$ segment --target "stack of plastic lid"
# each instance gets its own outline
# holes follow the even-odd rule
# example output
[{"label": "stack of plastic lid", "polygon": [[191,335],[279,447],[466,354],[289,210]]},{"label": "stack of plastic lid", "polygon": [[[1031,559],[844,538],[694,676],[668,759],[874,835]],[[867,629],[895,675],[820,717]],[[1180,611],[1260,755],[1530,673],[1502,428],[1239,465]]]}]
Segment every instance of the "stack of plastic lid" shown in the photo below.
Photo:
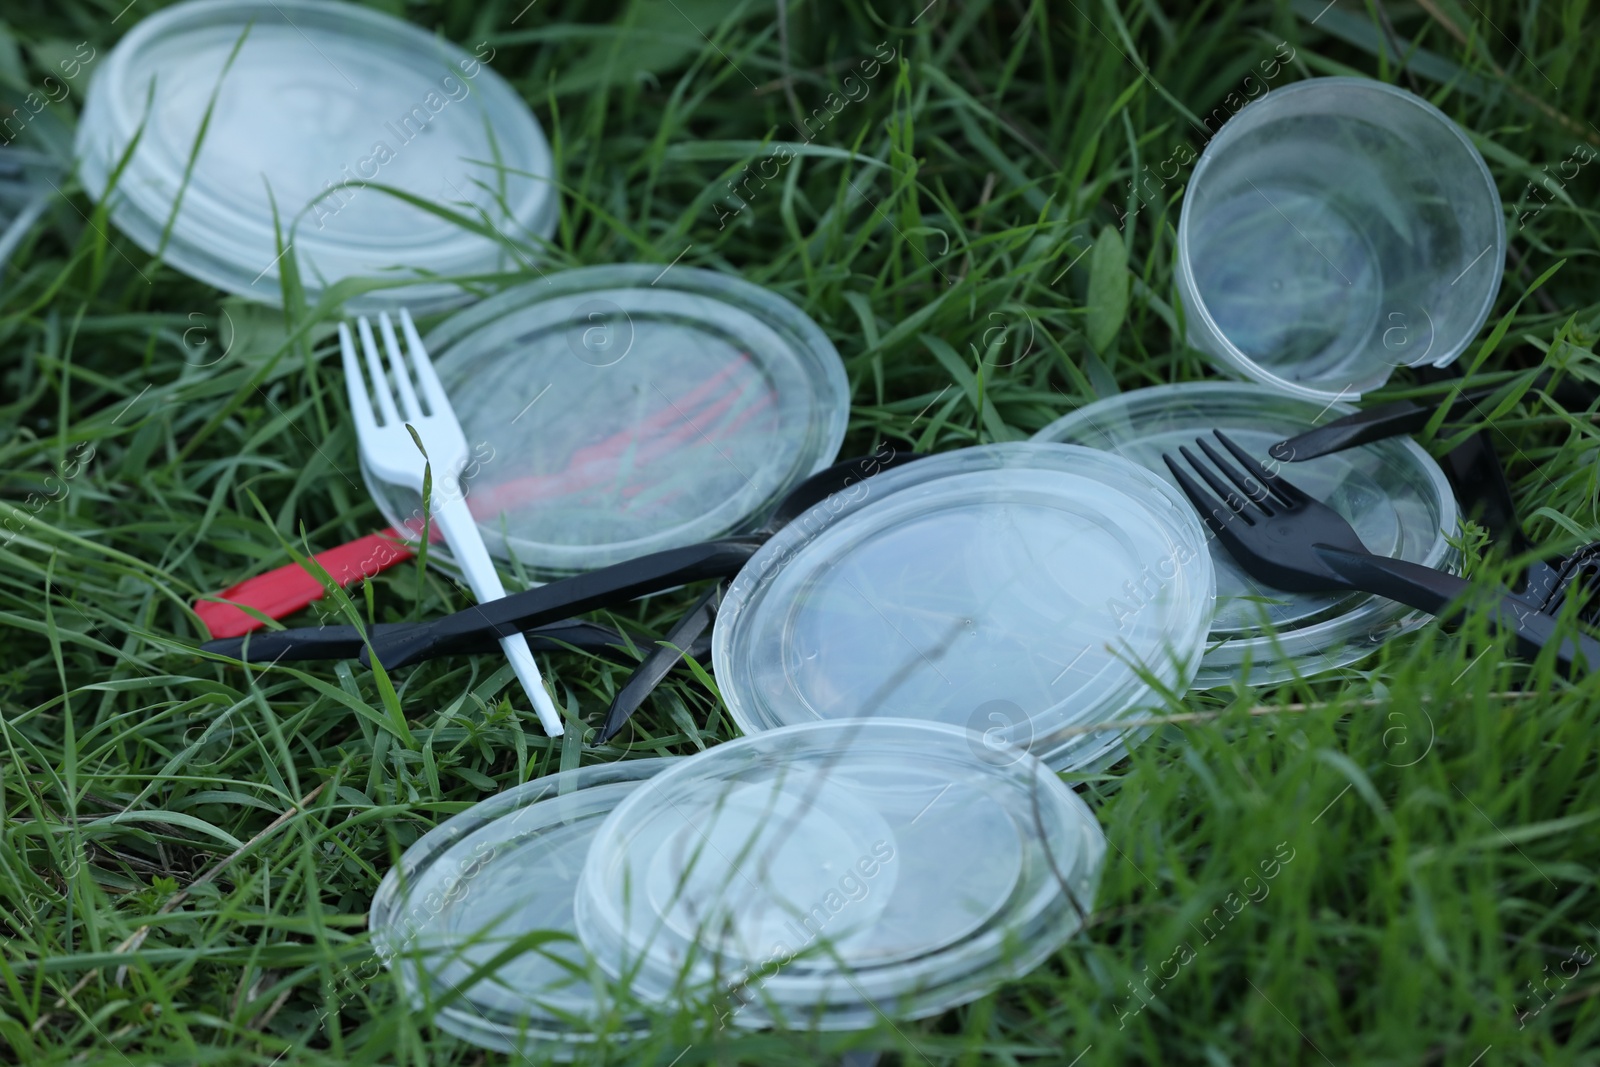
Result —
[{"label": "stack of plastic lid", "polygon": [[651,1016],[714,1002],[728,1025],[860,1029],[880,1018],[920,1018],[971,1000],[1040,964],[1078,930],[1092,904],[1106,847],[1102,832],[1082,801],[1035,758],[958,729],[931,723],[862,720],[791,727],[725,743],[692,758],[571,771],[525,786],[453,818],[413,846],[381,887],[370,918],[376,941],[419,1007],[440,1002],[436,1017],[444,1029],[491,1047],[565,1059],[598,1033],[624,1036],[644,1030]]},{"label": "stack of plastic lid", "polygon": [[1057,769],[1084,769],[1114,761],[1127,738],[1105,725],[1159,707],[1166,692],[1183,692],[1198,669],[1215,600],[1212,566],[1201,521],[1174,487],[1137,464],[1088,448],[1019,442],[947,452],[880,474],[843,499],[828,500],[795,519],[757,552],[732,583],[719,612],[712,649],[720,690],[735,720],[747,734],[816,719],[901,718],[950,723],[1029,750]]},{"label": "stack of plastic lid", "polygon": [[[1268,589],[1249,577],[1220,545],[1212,544],[1218,605],[1196,687],[1210,687],[1241,680],[1260,685],[1334,669],[1363,657],[1378,643],[1419,624],[1427,618],[1393,601],[1360,593],[1304,594]],[[1086,406],[1042,429],[1034,440],[1085,445],[1117,454],[1170,481],[1171,475],[1160,457],[1219,429],[1266,463],[1272,444],[1307,430],[1321,420],[1351,413],[1352,407],[1290,397],[1260,384],[1213,382],[1157,386],[1111,397]],[[1457,526],[1458,508],[1446,478],[1432,458],[1410,438],[1392,438],[1296,464],[1282,471],[1296,486],[1332,507],[1350,521],[1370,551],[1432,567],[1452,569],[1459,558],[1445,536]]]},{"label": "stack of plastic lid", "polygon": [[608,1032],[628,1034],[644,1027],[614,997],[607,979],[595,972],[577,935],[573,896],[594,835],[616,806],[647,780],[679,760],[649,759],[586,767],[540,778],[486,800],[447,820],[415,842],[384,879],[373,901],[369,923],[377,953],[393,970],[419,1009],[427,1011],[443,1030],[478,1044],[507,1051],[553,1043],[559,1052]]},{"label": "stack of plastic lid", "polygon": [[[839,355],[818,326],[791,303],[765,289],[729,276],[691,268],[627,265],[574,269],[517,287],[454,315],[425,339],[472,450],[466,496],[492,553],[542,575],[583,571],[751,528],[797,483],[833,462],[848,420],[849,387]],[[398,528],[420,510],[420,500],[368,476],[366,482],[386,517]]]},{"label": "stack of plastic lid", "polygon": [[[91,197],[111,197],[113,222],[141,246],[193,277],[257,301],[279,303],[282,263],[292,256],[309,299],[348,278],[429,279],[350,300],[352,310],[405,304],[415,312],[463,301],[468,294],[447,278],[520,269],[507,243],[531,249],[554,230],[557,212],[551,153],[538,123],[517,94],[486,64],[493,51],[469,52],[412,25],[368,9],[320,0],[190,0],[144,19],[100,62],[77,135],[81,178]],[[394,189],[468,219],[467,227],[378,187]],[[111,190],[111,179],[137,135],[138,142]]]}]

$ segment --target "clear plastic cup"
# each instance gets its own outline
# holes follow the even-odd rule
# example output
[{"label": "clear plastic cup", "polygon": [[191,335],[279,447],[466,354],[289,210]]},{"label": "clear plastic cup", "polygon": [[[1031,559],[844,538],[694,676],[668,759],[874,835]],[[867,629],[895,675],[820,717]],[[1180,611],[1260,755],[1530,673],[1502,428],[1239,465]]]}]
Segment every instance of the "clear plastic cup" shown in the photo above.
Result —
[{"label": "clear plastic cup", "polygon": [[1315,78],[1273,91],[1242,109],[1205,148],[1185,194],[1178,230],[1178,288],[1186,310],[1188,343],[1214,357],[1223,370],[1306,398],[1350,400],[1383,384],[1396,366],[1446,365],[1462,354],[1486,321],[1500,284],[1506,246],[1501,201],[1485,162],[1461,129],[1434,106],[1403,89],[1360,78]]}]

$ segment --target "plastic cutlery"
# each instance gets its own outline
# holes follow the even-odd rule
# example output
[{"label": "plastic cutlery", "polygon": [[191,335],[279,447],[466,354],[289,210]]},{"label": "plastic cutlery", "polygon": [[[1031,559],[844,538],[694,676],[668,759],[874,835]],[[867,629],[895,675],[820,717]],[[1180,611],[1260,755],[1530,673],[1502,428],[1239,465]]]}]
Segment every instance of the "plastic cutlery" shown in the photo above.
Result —
[{"label": "plastic cutlery", "polygon": [[[763,395],[724,427],[711,426],[740,396],[719,391],[729,372],[724,371],[688,391],[661,411],[619,434],[574,450],[562,472],[518,478],[478,490],[467,497],[468,507],[480,522],[490,521],[504,511],[536,504],[560,493],[596,487],[616,479],[619,459],[631,446],[647,457],[655,457],[683,444],[691,435],[714,435],[734,430],[771,407],[770,397]],[[326,593],[320,582],[295,562],[242,581],[193,605],[213,639],[234,638],[261,629],[266,623],[243,608],[248,607],[272,619],[283,619],[303,609]],[[422,521],[414,517],[406,534],[392,527],[316,554],[312,558],[341,589],[414,557],[414,546]],[[682,421],[685,410],[695,413],[689,425],[664,434],[673,418]],[[623,486],[622,498],[631,499],[647,486]],[[440,541],[440,530],[430,527],[430,540]]]},{"label": "plastic cutlery", "polygon": [[[761,529],[752,533],[658,552],[514,594],[498,603],[425,622],[381,625],[369,631],[341,625],[290,629],[211,641],[200,646],[203,651],[259,664],[285,660],[352,658],[364,655],[368,640],[374,641],[383,663],[391,669],[437,655],[479,652],[504,633],[529,632],[592,610],[606,608],[701,580],[726,578],[735,575],[772,533],[834,493],[841,493],[879,472],[919,458],[919,454],[892,451],[844,461],[815,474],[790,491]],[[397,638],[405,649],[389,643]],[[665,667],[678,659],[675,651]],[[630,695],[643,696],[630,686]],[[653,660],[667,655],[658,650]]]},{"label": "plastic cutlery", "polygon": [[[422,495],[427,471],[431,470],[430,513],[480,605],[504,597],[506,591],[463,495],[459,475],[469,458],[468,443],[407,310],[399,313],[406,344],[403,351],[387,313],[379,315],[379,325],[392,374],[392,386],[367,318],[356,320],[371,386],[370,397],[349,327],[341,322],[339,332],[350,402],[362,456],[375,477]],[[516,632],[500,638],[500,642],[549,737],[564,733],[560,716],[551,700],[525,637]]]},{"label": "plastic cutlery", "polygon": [[1162,458],[1206,524],[1243,569],[1260,583],[1291,592],[1359,591],[1385,597],[1436,615],[1462,604],[1483,606],[1492,625],[1515,636],[1520,654],[1532,660],[1546,645],[1553,647],[1556,664],[1564,673],[1575,674],[1600,667],[1600,641],[1582,632],[1562,633],[1555,618],[1543,614],[1507,591],[1484,587],[1446,572],[1372,553],[1344,516],[1281,476],[1270,472],[1221,431],[1213,435],[1238,464],[1237,468],[1201,437],[1195,443],[1210,465],[1185,446],[1178,451],[1211,490],[1199,484],[1170,453]]}]

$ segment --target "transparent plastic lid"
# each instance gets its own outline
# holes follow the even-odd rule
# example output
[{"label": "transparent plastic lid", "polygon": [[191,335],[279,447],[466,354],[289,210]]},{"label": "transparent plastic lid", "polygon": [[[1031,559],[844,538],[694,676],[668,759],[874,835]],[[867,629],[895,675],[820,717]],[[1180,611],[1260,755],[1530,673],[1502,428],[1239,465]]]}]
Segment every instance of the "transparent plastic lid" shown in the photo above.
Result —
[{"label": "transparent plastic lid", "polygon": [[[281,259],[294,255],[309,300],[342,279],[472,275],[520,269],[501,237],[527,249],[553,233],[557,212],[552,156],[540,126],[519,96],[486,63],[494,54],[485,44],[470,52],[411,24],[366,8],[322,0],[193,0],[168,7],[142,20],[99,62],[76,140],[82,181],[93,199],[106,197],[111,176],[136,133],[141,138],[112,194],[112,221],[141,247],[193,277],[253,300],[279,305]],[[469,295],[456,284],[427,280],[354,298],[347,306],[356,311],[405,305],[417,312],[465,301]],[[390,186],[470,218],[478,233],[374,187]],[[274,227],[275,212],[289,248],[280,254]],[[185,179],[202,126],[204,139]]]},{"label": "transparent plastic lid", "polygon": [[549,776],[506,791],[449,819],[419,839],[385,877],[372,904],[369,925],[378,954],[395,973],[415,1008],[428,1012],[441,1029],[487,1048],[564,1060],[603,1033],[624,1037],[644,1030],[645,1022],[590,963],[577,934],[573,893],[596,832],[613,809],[643,782],[678,761],[648,758],[588,767]]},{"label": "transparent plastic lid", "polygon": [[[1249,577],[1213,539],[1209,553],[1215,564],[1218,604],[1206,654],[1194,684],[1198,687],[1220,686],[1241,679],[1259,685],[1331,670],[1360,659],[1378,643],[1422,623],[1426,617],[1392,601],[1359,593],[1301,594],[1268,589]],[[1099,400],[1045,427],[1033,439],[1100,448],[1131,461],[1167,481],[1172,479],[1160,456],[1219,428],[1270,467],[1269,448],[1279,441],[1356,410],[1350,406],[1285,396],[1267,385],[1207,381],[1151,387]],[[1457,529],[1458,509],[1447,479],[1432,458],[1410,438],[1392,438],[1312,460],[1282,465],[1281,474],[1349,519],[1370,551],[1437,568],[1454,568],[1458,555],[1445,538]]]},{"label": "transparent plastic lid", "polygon": [[623,800],[595,837],[576,893],[578,928],[595,961],[643,999],[670,1002],[721,991],[729,1000],[726,1023],[742,1027],[778,1025],[839,1029],[864,1028],[881,1017],[920,1018],[968,1001],[1040,964],[1076,932],[1092,904],[1105,850],[1105,837],[1083,802],[1040,762],[1015,748],[990,746],[966,730],[938,724],[886,719],[807,724],[740,738],[678,763]]},{"label": "transparent plastic lid", "polygon": [[[849,386],[838,353],[817,325],[782,297],[739,279],[693,268],[630,265],[592,267],[562,272],[505,292],[451,317],[425,339],[470,445],[465,494],[492,553],[544,575],[583,571],[756,526],[793,486],[833,462],[848,420]],[[367,483],[383,513],[396,528],[420,513],[420,499],[368,476]]]},{"label": "transparent plastic lid", "polygon": [[933,456],[876,476],[845,500],[831,499],[805,512],[765,544],[734,580],[719,612],[713,643],[715,671],[734,720],[748,733],[819,719],[904,718],[950,723],[1029,750],[1057,769],[1083,769],[1111,762],[1123,751],[1124,732],[1097,728],[1160,703],[1156,690],[1184,691],[1199,663],[1214,601],[1212,568],[1199,518],[1174,487],[1135,464],[1088,448],[1020,442],[965,449]]}]

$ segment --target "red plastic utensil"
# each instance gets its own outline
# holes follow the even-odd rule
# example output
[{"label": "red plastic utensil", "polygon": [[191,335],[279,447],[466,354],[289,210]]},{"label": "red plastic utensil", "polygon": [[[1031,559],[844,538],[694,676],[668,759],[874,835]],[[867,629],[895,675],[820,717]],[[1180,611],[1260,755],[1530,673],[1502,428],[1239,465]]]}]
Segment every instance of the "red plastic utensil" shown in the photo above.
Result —
[{"label": "red plastic utensil", "polygon": [[[297,563],[292,563],[247,579],[215,595],[218,599],[206,599],[195,602],[194,609],[214,638],[237,637],[260,628],[265,624],[236,605],[244,604],[276,620],[289,616],[325,595],[321,582]],[[340,587],[346,587],[415,555],[400,539],[402,535],[392,527],[316,554],[312,557]],[[439,540],[437,528],[431,530],[431,540]]]}]

